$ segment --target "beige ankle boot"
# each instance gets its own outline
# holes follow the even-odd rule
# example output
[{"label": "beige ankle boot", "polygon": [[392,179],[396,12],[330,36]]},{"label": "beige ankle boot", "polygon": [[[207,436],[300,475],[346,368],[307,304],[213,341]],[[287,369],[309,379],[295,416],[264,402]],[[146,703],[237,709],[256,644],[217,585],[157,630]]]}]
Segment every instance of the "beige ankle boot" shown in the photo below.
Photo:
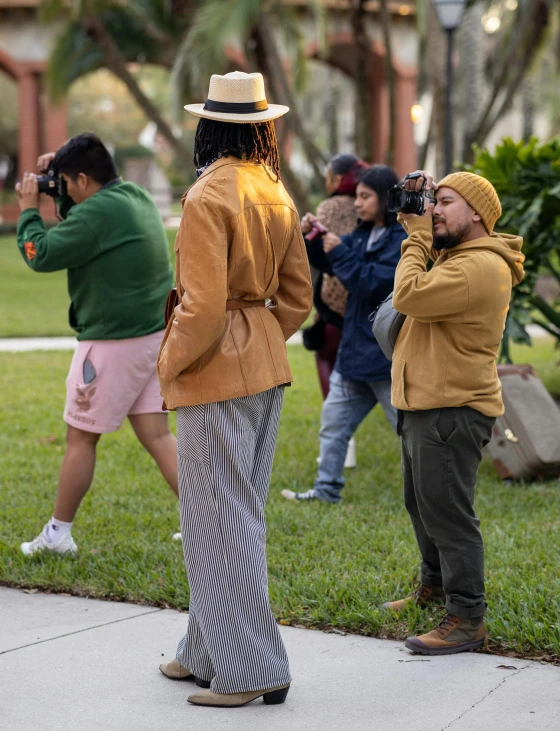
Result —
[{"label": "beige ankle boot", "polygon": [[191,671],[181,665],[175,657],[171,662],[164,663],[159,666],[160,671],[168,678],[176,680],[184,680],[189,679],[194,680],[194,676]]},{"label": "beige ankle boot", "polygon": [[209,690],[204,690],[196,693],[188,697],[188,701],[193,704],[198,705],[220,707],[238,707],[243,706],[262,696],[266,705],[272,705],[284,703],[290,686],[288,685],[262,690],[225,694],[214,693]]}]

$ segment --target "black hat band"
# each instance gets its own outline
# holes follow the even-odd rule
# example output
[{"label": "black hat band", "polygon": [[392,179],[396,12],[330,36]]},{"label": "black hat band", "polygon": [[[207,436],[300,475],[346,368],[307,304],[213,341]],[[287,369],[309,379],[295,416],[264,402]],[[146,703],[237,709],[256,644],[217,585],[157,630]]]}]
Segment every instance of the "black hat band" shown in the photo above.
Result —
[{"label": "black hat band", "polygon": [[230,114],[248,114],[257,112],[268,111],[268,105],[266,99],[261,101],[240,103],[230,102],[220,102],[209,99],[207,99],[204,105],[203,109],[209,111]]}]

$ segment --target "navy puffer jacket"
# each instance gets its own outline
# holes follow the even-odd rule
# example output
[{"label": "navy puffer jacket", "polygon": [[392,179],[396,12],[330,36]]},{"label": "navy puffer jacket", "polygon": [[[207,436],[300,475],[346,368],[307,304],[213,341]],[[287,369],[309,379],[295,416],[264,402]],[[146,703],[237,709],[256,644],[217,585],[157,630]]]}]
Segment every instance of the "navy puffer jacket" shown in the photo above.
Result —
[{"label": "navy puffer jacket", "polygon": [[373,334],[369,316],[393,290],[395,270],[401,255],[401,243],[408,236],[400,223],[389,227],[368,252],[367,243],[374,224],[364,221],[351,234],[341,237],[343,243],[325,254],[322,247],[322,238],[306,244],[310,264],[322,272],[337,276],[349,293],[346,308],[341,342],[339,347],[335,369],[346,379],[365,382],[370,381],[389,380],[391,376],[391,363],[386,359]]}]

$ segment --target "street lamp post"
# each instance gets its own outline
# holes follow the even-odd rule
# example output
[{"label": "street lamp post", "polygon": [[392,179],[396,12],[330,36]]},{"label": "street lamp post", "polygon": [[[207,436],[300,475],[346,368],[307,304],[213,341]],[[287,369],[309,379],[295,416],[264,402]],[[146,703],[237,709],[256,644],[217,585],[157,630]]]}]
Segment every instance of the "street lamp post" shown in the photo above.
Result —
[{"label": "street lamp post", "polygon": [[445,108],[445,175],[451,172],[453,152],[452,151],[452,90],[453,78],[452,59],[454,34],[458,27],[462,18],[466,0],[434,0],[434,3],[440,25],[445,32],[447,37],[446,93]]}]

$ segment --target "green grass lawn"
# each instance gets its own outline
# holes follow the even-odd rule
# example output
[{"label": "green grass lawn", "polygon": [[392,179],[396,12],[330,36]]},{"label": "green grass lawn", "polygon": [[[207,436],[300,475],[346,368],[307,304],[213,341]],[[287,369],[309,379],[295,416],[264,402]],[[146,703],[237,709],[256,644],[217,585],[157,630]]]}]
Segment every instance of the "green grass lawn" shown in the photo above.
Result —
[{"label": "green grass lawn", "polygon": [[[64,401],[64,381],[71,355],[67,353],[0,354],[2,382],[0,421],[0,500],[3,508],[0,526],[0,583],[187,609],[189,594],[180,545],[170,539],[179,526],[178,505],[154,466],[135,441],[129,426],[101,440],[95,482],[77,518],[73,533],[81,551],[75,559],[49,555],[24,558],[18,544],[35,536],[51,513],[58,471],[64,448],[64,425],[61,418]],[[315,475],[321,401],[312,356],[298,346],[289,350],[296,381],[287,392],[267,513],[271,601],[276,616],[284,623],[343,630],[382,637],[405,638],[409,633],[430,628],[438,611],[412,609],[399,619],[380,611],[381,602],[404,595],[415,576],[418,557],[411,527],[402,502],[398,442],[381,413],[372,413],[357,433],[358,467],[349,474],[341,505],[285,503],[279,492],[284,488],[303,490],[311,486]],[[499,482],[489,459],[481,467],[477,503],[487,547],[488,625],[494,649],[515,651],[528,655],[560,658],[560,483],[510,485]],[[545,368],[553,350],[534,350]],[[526,360],[525,351],[516,351],[517,359]]]}]

